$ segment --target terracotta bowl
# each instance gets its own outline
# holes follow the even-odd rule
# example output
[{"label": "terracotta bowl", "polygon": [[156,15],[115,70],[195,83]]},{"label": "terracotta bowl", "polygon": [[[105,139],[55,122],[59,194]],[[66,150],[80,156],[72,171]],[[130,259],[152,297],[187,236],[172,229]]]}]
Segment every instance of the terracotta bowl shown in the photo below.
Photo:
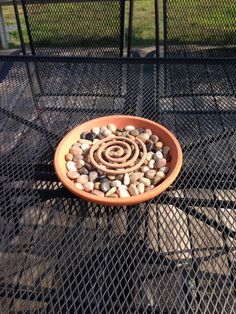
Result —
[{"label": "terracotta bowl", "polygon": [[[77,196],[88,201],[100,204],[112,206],[118,206],[142,203],[155,197],[167,189],[176,178],[180,171],[182,164],[182,151],[178,141],[171,132],[161,125],[153,121],[139,117],[121,115],[119,116],[115,115],[95,119],[82,124],[70,131],[62,140],[59,144],[56,150],[54,160],[54,164],[57,175],[64,186]],[[84,191],[76,189],[73,182],[66,176],[65,156],[69,151],[71,145],[78,141],[81,133],[88,131],[93,127],[99,127],[110,124],[109,123],[115,124],[118,128],[122,128],[128,125],[132,125],[138,128],[150,129],[155,135],[157,135],[164,144],[170,146],[171,161],[167,164],[170,168],[170,170],[163,182],[150,191],[144,193],[136,196],[131,196],[127,198],[116,198],[100,197]]]}]

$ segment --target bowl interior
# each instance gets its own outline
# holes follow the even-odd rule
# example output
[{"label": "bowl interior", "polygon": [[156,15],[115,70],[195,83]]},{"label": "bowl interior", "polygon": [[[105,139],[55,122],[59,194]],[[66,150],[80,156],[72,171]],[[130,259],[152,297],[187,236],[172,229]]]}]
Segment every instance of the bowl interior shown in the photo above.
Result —
[{"label": "bowl interior", "polygon": [[[161,125],[150,120],[138,117],[130,116],[109,116],[88,121],[75,128],[64,137],[58,146],[55,154],[54,163],[56,172],[60,180],[66,188],[79,197],[80,197],[89,201],[95,202],[100,204],[117,206],[124,205],[128,205],[143,202],[156,196],[165,190],[174,180],[180,171],[182,163],[182,152],[179,144],[177,140],[171,132]],[[76,189],[73,182],[67,178],[66,173],[67,171],[65,161],[65,154],[69,153],[70,146],[79,140],[80,134],[91,129],[93,127],[100,127],[110,123],[114,123],[118,128],[122,128],[128,125],[133,125],[133,126],[151,130],[153,134],[157,135],[164,144],[170,146],[171,161],[168,164],[170,170],[163,182],[150,191],[136,196],[132,196],[128,198],[122,198],[114,199],[105,197],[101,197]]]}]

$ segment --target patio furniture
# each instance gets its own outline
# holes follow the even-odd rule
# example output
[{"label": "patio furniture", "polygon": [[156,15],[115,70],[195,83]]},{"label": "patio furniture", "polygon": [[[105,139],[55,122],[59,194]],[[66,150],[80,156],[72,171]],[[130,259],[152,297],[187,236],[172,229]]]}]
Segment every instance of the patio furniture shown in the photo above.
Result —
[{"label": "patio furniture", "polygon": [[26,24],[29,38],[31,51],[33,55],[79,56],[92,56],[96,57],[113,56],[123,56],[124,32],[125,0],[49,0],[22,0],[22,5]]},{"label": "patio furniture", "polygon": [[[234,313],[236,309],[235,295],[236,245],[236,185],[236,98],[236,59],[141,59],[111,58],[15,57],[0,57],[0,68],[5,66],[5,76],[0,79],[0,133],[1,147],[0,160],[1,188],[0,233],[1,240],[0,263],[0,307],[3,313]],[[112,114],[133,114],[157,121],[168,127],[178,138],[183,148],[184,162],[180,176],[166,192],[147,203],[124,207],[106,207],[92,204],[77,198],[64,188],[57,178],[53,166],[53,158],[56,147],[64,134],[80,123],[100,116]]]}]

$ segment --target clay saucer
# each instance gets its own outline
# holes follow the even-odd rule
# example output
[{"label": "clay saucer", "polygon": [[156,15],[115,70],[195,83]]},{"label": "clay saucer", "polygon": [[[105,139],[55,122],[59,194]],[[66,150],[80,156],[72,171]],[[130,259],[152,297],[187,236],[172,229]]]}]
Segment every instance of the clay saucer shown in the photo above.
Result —
[{"label": "clay saucer", "polygon": [[[54,160],[54,164],[57,175],[64,186],[77,196],[91,202],[112,206],[121,206],[141,203],[149,200],[157,196],[168,188],[176,178],[180,171],[182,164],[182,151],[178,141],[170,131],[161,125],[153,121],[139,117],[122,115],[116,116],[107,116],[88,121],[71,130],[60,142],[56,150]],[[168,164],[170,170],[163,182],[151,190],[142,194],[125,198],[111,198],[98,196],[75,188],[74,183],[66,175],[67,172],[65,160],[65,156],[68,152],[71,146],[80,139],[80,134],[86,131],[90,131],[94,127],[101,127],[111,123],[115,124],[118,128],[122,128],[128,125],[132,125],[137,128],[150,129],[153,134],[157,135],[164,144],[170,146],[171,160]],[[122,141],[122,139],[118,139],[114,139],[113,147],[117,146],[115,159],[122,155],[122,151],[119,144],[117,145],[116,141]],[[123,146],[130,145],[127,140]],[[105,140],[103,146],[110,142]],[[106,148],[110,148],[108,144]],[[109,156],[109,149],[107,153]],[[129,152],[128,147],[127,150]]]}]

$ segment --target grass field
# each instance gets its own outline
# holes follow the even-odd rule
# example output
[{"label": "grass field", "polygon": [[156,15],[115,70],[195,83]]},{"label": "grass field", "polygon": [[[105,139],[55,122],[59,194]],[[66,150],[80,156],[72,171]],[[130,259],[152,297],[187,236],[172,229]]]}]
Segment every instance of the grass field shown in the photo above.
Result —
[{"label": "grass field", "polygon": [[[192,43],[201,44],[205,41],[211,43],[227,44],[235,40],[236,11],[234,1],[222,0],[220,6],[218,0],[190,0],[186,1],[180,0],[168,0],[168,5],[170,9],[168,24],[170,29],[168,37],[172,43]],[[155,41],[155,28],[154,1],[150,0],[135,0],[134,5],[133,30],[133,37],[132,46],[145,46],[154,45]],[[50,44],[50,34],[56,33],[60,26],[61,21],[60,12],[55,9],[50,8],[50,10],[55,10],[55,14],[56,18],[52,24],[45,24],[43,28],[41,24],[36,30],[44,41],[45,39],[45,33],[42,29],[47,30],[48,35],[47,38]],[[9,6],[4,6],[3,9],[6,26],[14,28],[15,24],[14,13],[13,8]],[[19,41],[17,29],[13,29],[9,31],[10,41],[10,48],[18,47],[20,43]],[[159,4],[160,16],[159,14],[160,34],[161,41],[163,38],[163,25],[162,0]],[[101,40],[102,27],[89,35],[88,41],[93,40]],[[27,44],[28,38],[21,8],[20,13],[24,37]],[[73,24],[73,4],[67,4],[66,10],[72,14],[72,18],[67,20]],[[89,27],[90,20],[87,25],[81,17],[85,14],[82,10],[79,14],[77,10],[76,17],[77,21],[80,13],[79,19],[83,20],[83,27]],[[126,8],[126,20],[125,27],[127,36],[129,4],[127,1]],[[68,28],[65,36],[73,38],[75,32],[73,28]],[[109,27],[109,17],[107,21]],[[106,14],[105,8],[103,14]],[[94,16],[97,13],[95,9]]]}]

